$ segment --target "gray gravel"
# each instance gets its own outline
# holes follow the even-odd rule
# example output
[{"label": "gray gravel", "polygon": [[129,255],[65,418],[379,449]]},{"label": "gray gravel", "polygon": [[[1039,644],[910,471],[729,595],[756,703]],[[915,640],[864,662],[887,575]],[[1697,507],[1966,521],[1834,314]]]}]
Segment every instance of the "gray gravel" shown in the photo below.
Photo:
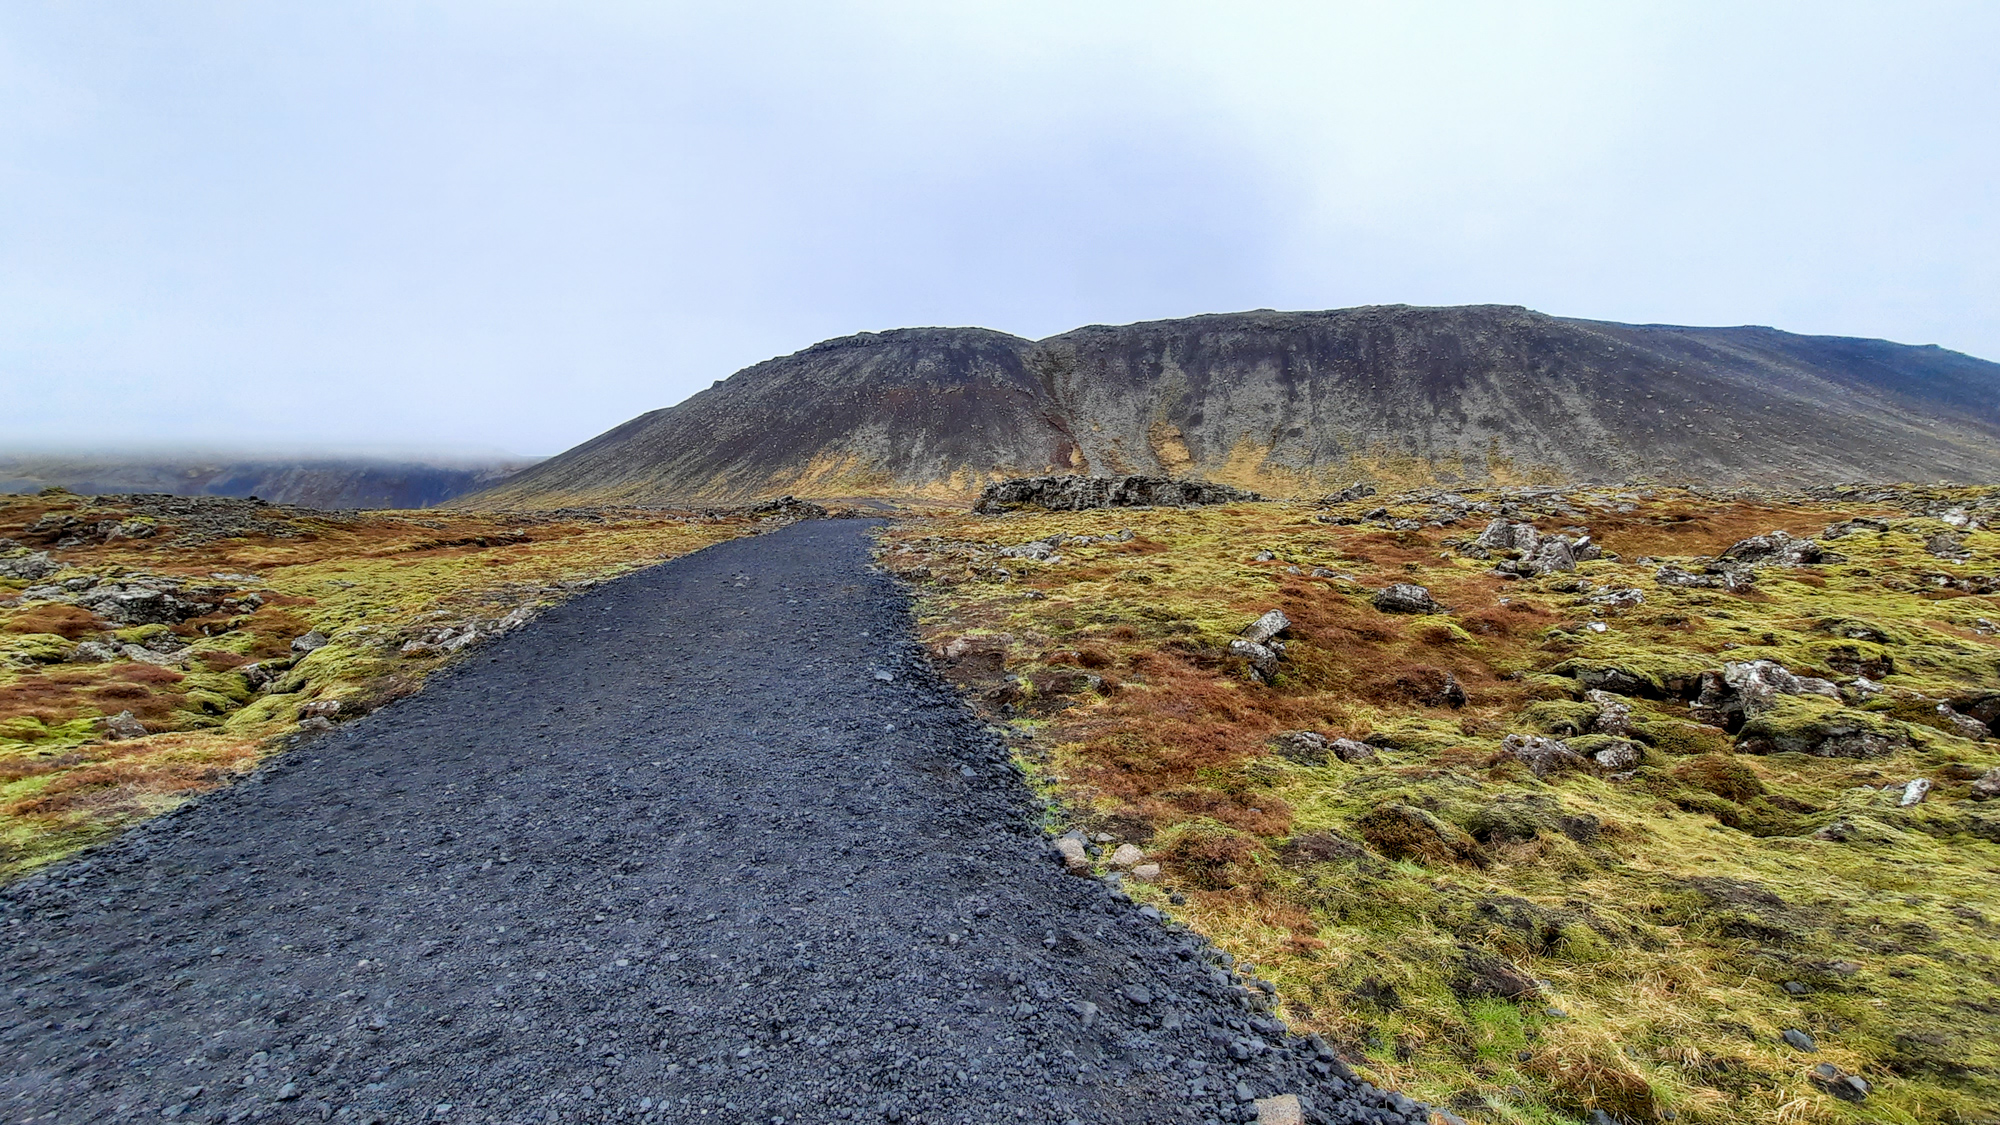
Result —
[{"label": "gray gravel", "polygon": [[1147,916],[1101,883],[1064,874],[1002,745],[922,663],[901,592],[867,566],[867,525],[819,520],[702,551],[582,595],[435,678],[423,693],[308,742],[249,779],[2,893],[0,1108],[10,1121],[243,1121],[1203,1122],[1253,1119],[1241,1096],[1301,1095],[1315,1121],[1422,1121],[1421,1106],[1361,1084],[1329,1054],[1283,1033],[1198,938]]}]

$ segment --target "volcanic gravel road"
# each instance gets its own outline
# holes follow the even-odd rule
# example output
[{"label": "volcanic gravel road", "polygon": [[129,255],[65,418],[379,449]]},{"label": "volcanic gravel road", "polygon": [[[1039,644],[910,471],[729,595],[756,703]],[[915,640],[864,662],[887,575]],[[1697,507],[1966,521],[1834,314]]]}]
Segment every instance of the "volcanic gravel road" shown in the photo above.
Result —
[{"label": "volcanic gravel road", "polygon": [[300,746],[254,776],[0,894],[2,1111],[9,1121],[578,1121],[1151,1123],[1254,1120],[1250,1097],[1301,1094],[1310,1121],[1423,1121],[1421,1106],[1371,1087],[1261,1013],[1207,945],[1094,880],[1066,875],[1032,821],[1035,805],[998,740],[922,662],[898,588],[868,566],[868,525],[821,520],[710,548],[578,596],[435,678],[422,693]]}]

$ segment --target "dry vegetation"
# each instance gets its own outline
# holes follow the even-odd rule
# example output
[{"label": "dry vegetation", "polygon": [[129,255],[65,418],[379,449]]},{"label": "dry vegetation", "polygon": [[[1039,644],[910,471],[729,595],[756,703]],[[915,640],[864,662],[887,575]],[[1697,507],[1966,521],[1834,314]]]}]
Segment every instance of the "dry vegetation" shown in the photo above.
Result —
[{"label": "dry vegetation", "polygon": [[[346,721],[416,688],[428,672],[576,588],[760,528],[755,515],[608,509],[522,515],[449,512],[323,512],[240,501],[139,497],[88,498],[56,491],[0,501],[0,566],[34,576],[0,577],[0,877],[64,855],[127,821],[155,813],[244,772],[306,725]],[[103,597],[122,588],[133,596],[128,606]]]},{"label": "dry vegetation", "polygon": [[[1454,513],[1432,496],[1372,497],[1338,505],[1241,504],[1211,509],[927,517],[885,532],[883,563],[916,583],[927,642],[985,710],[1020,733],[1023,759],[1074,825],[1142,846],[1164,875],[1126,889],[1193,924],[1278,985],[1287,1019],[1336,1041],[1376,1077],[1476,1121],[1563,1121],[1996,1122],[2000,1097],[2000,802],[1972,799],[2000,750],[1937,705],[1976,708],[2000,691],[2000,531],[1957,530],[1938,516],[2000,522],[2000,496],[1975,491],[1710,498],[1684,491],[1465,492],[1474,510]],[[1778,529],[1808,537],[1856,516],[1879,520],[1822,544],[1837,555],[1812,566],[1757,566],[1755,584],[1738,590],[1662,585],[1654,575],[1669,560],[1691,571],[1740,539]],[[1610,556],[1546,576],[1507,580],[1466,546],[1500,510],[1545,532],[1589,533]],[[1691,707],[1701,673],[1760,658],[1843,685],[1841,698],[1789,694],[1744,725]],[[1539,776],[1503,742],[1509,734],[1559,737],[1582,755],[1623,747],[1638,759],[1612,768],[1586,759]],[[1276,674],[1262,678],[1228,643],[1271,607],[1293,622]],[[1426,585],[1448,613],[1403,615],[1376,610],[1373,591],[1398,581]],[[1122,528],[1131,540],[1055,544],[1056,560],[1005,557],[996,550],[1060,534],[1101,537]],[[1366,742],[1355,762],[1279,736],[1294,730]],[[1858,1105],[1835,1096],[1818,1065],[1863,1077],[1873,1089]],[[1630,710],[1628,734],[1607,733],[1597,685]],[[1914,778],[1934,783],[1921,803],[1899,802]],[[1811,1054],[1785,1043],[1787,1029],[1815,1038]]]}]

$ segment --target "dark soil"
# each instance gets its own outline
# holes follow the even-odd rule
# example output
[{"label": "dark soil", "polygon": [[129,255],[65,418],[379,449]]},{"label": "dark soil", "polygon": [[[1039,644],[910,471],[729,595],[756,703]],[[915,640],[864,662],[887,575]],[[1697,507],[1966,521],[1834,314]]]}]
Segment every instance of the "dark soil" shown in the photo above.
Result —
[{"label": "dark soil", "polygon": [[0,894],[3,1106],[9,1121],[239,1121],[1196,1122],[1254,1117],[1239,1095],[1302,1094],[1316,1120],[1420,1121],[1413,1103],[1368,1088],[1257,1010],[1200,939],[1147,916],[1102,883],[1065,874],[1033,822],[1036,808],[999,742],[930,671],[909,636],[908,606],[890,579],[868,568],[865,524],[819,520],[709,549],[582,595],[433,680],[423,693],[304,744],[253,777]]}]

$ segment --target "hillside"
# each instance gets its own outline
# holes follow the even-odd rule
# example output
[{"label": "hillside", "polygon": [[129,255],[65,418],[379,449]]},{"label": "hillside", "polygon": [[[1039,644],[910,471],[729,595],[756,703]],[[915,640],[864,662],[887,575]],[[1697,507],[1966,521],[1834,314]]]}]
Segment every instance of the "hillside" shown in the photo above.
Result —
[{"label": "hillside", "polygon": [[380,508],[407,509],[431,507],[492,484],[525,465],[527,461],[444,464],[364,458],[279,459],[216,455],[182,455],[107,457],[47,455],[0,457],[0,493],[32,493],[54,485],[82,495],[161,494],[249,498],[330,510]]},{"label": "hillside", "polygon": [[500,506],[876,494],[964,498],[992,477],[1059,471],[1196,475],[1279,495],[1304,494],[1363,475],[1406,481],[1627,480],[1737,484],[1906,479],[1976,482],[2000,479],[2000,365],[1941,349],[1870,340],[1801,336],[1758,327],[1696,328],[1582,321],[1500,306],[1432,308],[1390,306],[1307,313],[1253,312],[1080,329],[1036,342],[984,329],[911,329],[844,337],[750,367],[675,406],[646,414],[483,492],[479,501]]}]

